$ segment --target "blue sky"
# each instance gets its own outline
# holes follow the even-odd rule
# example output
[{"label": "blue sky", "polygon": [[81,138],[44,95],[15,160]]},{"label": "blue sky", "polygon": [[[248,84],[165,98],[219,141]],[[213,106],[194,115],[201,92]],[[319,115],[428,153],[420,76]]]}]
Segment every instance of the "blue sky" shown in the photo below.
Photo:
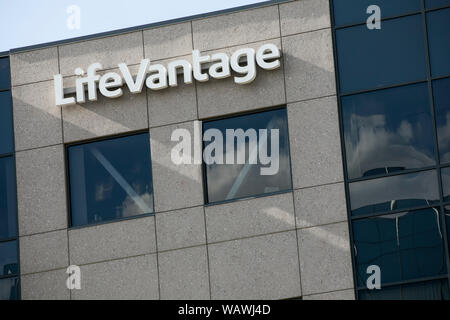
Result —
[{"label": "blue sky", "polygon": [[[151,0],[55,0],[0,0],[0,52],[21,47],[108,31],[183,17],[203,13],[256,3],[266,2],[262,0],[165,0],[161,1]],[[75,4],[80,10],[80,28],[69,28],[67,22],[72,14],[67,12],[67,8]]]}]

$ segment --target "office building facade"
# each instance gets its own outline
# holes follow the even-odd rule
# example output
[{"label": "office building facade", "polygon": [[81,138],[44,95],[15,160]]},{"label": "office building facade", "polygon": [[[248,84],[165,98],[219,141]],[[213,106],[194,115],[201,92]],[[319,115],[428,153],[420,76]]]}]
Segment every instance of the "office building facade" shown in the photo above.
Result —
[{"label": "office building facade", "polygon": [[[450,161],[450,0],[364,1],[295,0],[278,1],[95,36],[12,50],[0,59],[0,299],[449,299]],[[243,147],[217,148],[218,137],[227,138],[231,130],[245,132]],[[196,70],[195,49],[205,58],[205,67]],[[103,88],[89,89],[91,71],[99,76],[91,83]],[[180,136],[189,147],[181,157]],[[216,69],[211,66],[215,59],[226,63]],[[368,288],[368,283],[376,284],[379,274],[380,288]],[[251,141],[258,143],[258,155],[251,147]],[[138,86],[141,67],[146,74]],[[247,157],[239,162],[240,152]]]}]

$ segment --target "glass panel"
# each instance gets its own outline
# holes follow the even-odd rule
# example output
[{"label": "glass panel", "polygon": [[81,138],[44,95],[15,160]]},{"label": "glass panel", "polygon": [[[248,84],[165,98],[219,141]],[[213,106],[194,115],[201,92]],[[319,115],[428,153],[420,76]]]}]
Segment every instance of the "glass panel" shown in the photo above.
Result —
[{"label": "glass panel", "polygon": [[445,168],[441,170],[442,181],[443,193],[443,198],[445,202],[449,202],[450,200],[450,168]]},{"label": "glass panel", "polygon": [[446,256],[440,217],[438,209],[430,208],[420,210],[387,215],[359,220],[353,222],[353,228],[358,286],[365,286],[368,277],[367,266],[376,265],[380,267],[381,275],[381,283],[387,283],[439,275],[446,273]]},{"label": "glass panel", "polygon": [[0,239],[10,238],[16,236],[17,232],[16,205],[15,178],[13,157],[0,158]]},{"label": "glass panel", "polygon": [[422,206],[430,206],[439,200],[438,183],[436,171],[432,170],[417,173],[402,175],[351,183],[349,185],[352,215],[370,214],[380,212],[388,212],[394,210],[404,209]]},{"label": "glass panel", "polygon": [[437,129],[438,139],[440,158],[441,163],[445,163],[450,162],[450,89],[450,78],[440,80],[436,81],[433,81],[433,89],[434,101],[436,116],[436,125]]},{"label": "glass panel", "polygon": [[333,0],[334,12],[335,26],[352,24],[366,22],[368,18],[371,14],[367,14],[367,8],[371,5],[379,5],[381,12],[381,18],[383,18],[405,14],[421,10],[421,0]]},{"label": "glass panel", "polygon": [[107,140],[69,147],[68,150],[70,177],[70,182],[72,225],[76,226],[128,217],[153,212],[153,196],[150,159],[149,135],[145,133],[136,135]]},{"label": "glass panel", "polygon": [[18,277],[14,277],[10,278],[0,279],[0,300],[15,300],[19,299],[19,290],[20,290]]},{"label": "glass panel", "polygon": [[9,58],[5,57],[7,58],[0,58],[0,90],[7,89],[11,88],[10,87],[10,75]]},{"label": "glass panel", "polygon": [[450,0],[425,0],[425,5],[427,9],[436,8],[445,6],[450,5]]},{"label": "glass panel", "polygon": [[434,142],[427,84],[426,83],[343,97],[342,106],[348,178],[351,179],[374,175],[384,174],[407,169],[419,168],[435,164],[434,153]]},{"label": "glass panel", "polygon": [[18,249],[16,240],[12,241],[6,242],[0,242],[0,276],[14,275],[18,273],[18,260],[17,253]]},{"label": "glass panel", "polygon": [[450,52],[450,8],[448,9],[435,11],[427,13],[427,25],[429,46],[430,50],[429,51],[432,75],[433,76],[437,76],[450,75],[450,58],[449,60]]},{"label": "glass panel", "polygon": [[359,292],[359,299],[364,300],[436,300],[449,300],[450,298],[449,288],[447,279],[440,280],[436,280],[396,286],[381,288],[381,290],[363,290]]},{"label": "glass panel", "polygon": [[0,155],[2,154],[9,153],[13,152],[12,116],[10,91],[0,92]]},{"label": "glass panel", "polygon": [[[217,163],[205,164],[206,170],[208,197],[208,202],[214,202],[240,198],[287,190],[291,189],[291,174],[289,154],[289,148],[286,109],[270,111],[207,122],[203,123],[204,137],[212,136],[204,144],[204,155],[210,154],[216,157]],[[226,129],[236,130],[242,129],[242,141],[240,142],[231,135],[227,138]],[[223,141],[223,150],[217,149],[210,152],[214,147],[215,140],[217,145]],[[238,162],[237,155],[245,153],[245,161]],[[264,165],[261,160],[261,154],[270,158]],[[250,161],[250,153],[258,159],[253,165]],[[266,139],[261,136],[261,129],[266,129],[267,135]],[[234,161],[226,161],[227,157],[231,157],[234,152]],[[255,139],[254,144],[250,144],[250,136]],[[278,131],[279,139],[274,134]],[[263,151],[266,146],[267,153]],[[249,135],[244,138],[244,133]],[[280,148],[275,148],[277,143]]]},{"label": "glass panel", "polygon": [[375,88],[407,82],[426,79],[426,64],[423,25],[421,15],[416,15],[392,20],[384,21],[381,30],[369,30],[366,25],[336,30],[336,37],[338,52],[338,64],[341,93],[351,92]]}]

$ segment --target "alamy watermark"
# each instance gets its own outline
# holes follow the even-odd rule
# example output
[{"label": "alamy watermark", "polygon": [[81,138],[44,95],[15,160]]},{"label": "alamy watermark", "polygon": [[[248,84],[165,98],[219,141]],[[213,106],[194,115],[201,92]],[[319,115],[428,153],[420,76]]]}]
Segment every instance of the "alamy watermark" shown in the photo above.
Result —
[{"label": "alamy watermark", "polygon": [[[171,159],[173,163],[177,165],[184,164],[202,164],[202,159],[206,165],[217,164],[260,164],[267,167],[260,167],[260,175],[274,175],[278,173],[279,169],[279,129],[257,129],[250,128],[244,131],[243,129],[225,129],[225,137],[219,129],[210,128],[204,132],[202,141],[209,142],[201,153],[200,130],[199,121],[194,121],[194,137],[193,141],[189,130],[181,128],[175,129],[171,135],[171,141],[179,142],[171,149]],[[270,156],[268,151],[269,131],[270,133]],[[194,149],[194,155],[192,155],[191,149]],[[194,148],[191,147],[194,142]],[[248,155],[248,162],[246,161]]]},{"label": "alamy watermark", "polygon": [[75,289],[80,290],[81,288],[81,271],[79,266],[75,265],[72,265],[67,268],[66,273],[69,274],[69,275],[66,281],[66,286],[69,290],[73,290]]},{"label": "alamy watermark", "polygon": [[66,21],[66,25],[69,30],[80,29],[81,25],[81,10],[79,6],[77,5],[71,5],[67,7],[66,12],[69,15]]},{"label": "alamy watermark", "polygon": [[375,5],[371,5],[367,8],[366,13],[371,15],[367,18],[366,24],[368,29],[371,30],[377,29],[377,30],[381,29],[381,10],[379,6]]}]

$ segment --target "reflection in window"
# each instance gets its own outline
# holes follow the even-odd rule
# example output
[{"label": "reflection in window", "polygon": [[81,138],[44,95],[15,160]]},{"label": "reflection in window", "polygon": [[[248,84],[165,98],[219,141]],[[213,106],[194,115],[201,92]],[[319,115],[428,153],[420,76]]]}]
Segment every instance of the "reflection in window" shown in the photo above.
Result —
[{"label": "reflection in window", "polygon": [[381,271],[381,284],[444,274],[446,273],[445,248],[439,210],[434,208],[386,215],[359,220],[353,222],[353,229],[358,280],[358,286],[365,286],[368,276],[366,272],[368,266],[373,265],[379,266]]},{"label": "reflection in window", "polygon": [[385,21],[381,30],[370,30],[364,25],[336,30],[336,39],[338,50],[338,67],[341,93],[345,93],[367,89],[371,89],[401,83],[426,79],[426,70],[425,47],[423,33],[422,15],[415,15],[402,18]]},{"label": "reflection in window", "polygon": [[425,0],[425,5],[427,9],[436,8],[437,8],[450,5],[450,0]]},{"label": "reflection in window", "polygon": [[9,89],[10,87],[10,75],[9,58],[7,57],[3,58],[0,58],[0,90]]},{"label": "reflection in window", "polygon": [[349,185],[352,215],[357,215],[384,212],[423,206],[430,206],[440,199],[439,195],[436,171],[432,170],[422,172],[376,179],[351,183]]},{"label": "reflection in window", "polygon": [[437,76],[450,75],[450,58],[449,60],[450,52],[450,8],[442,10],[439,10],[427,13],[427,24],[429,47],[429,51],[432,76]]},{"label": "reflection in window", "polygon": [[436,123],[438,139],[440,157],[441,163],[446,163],[450,162],[450,89],[450,78],[434,81],[433,82],[433,89],[434,101],[436,116]]},{"label": "reflection in window", "polygon": [[0,276],[4,276],[13,275],[18,273],[18,259],[17,255],[18,251],[17,244],[17,240],[14,241],[0,242]]},{"label": "reflection in window", "polygon": [[15,300],[19,299],[19,281],[18,277],[11,277],[13,278],[8,278],[0,279],[0,300]]},{"label": "reflection in window", "polygon": [[359,292],[359,298],[365,300],[437,300],[449,300],[450,298],[449,288],[447,279],[440,280],[436,280],[395,286],[383,288],[380,290],[363,290]]},{"label": "reflection in window", "polygon": [[350,179],[373,175],[385,174],[406,169],[418,168],[435,165],[434,152],[434,142],[429,103],[427,84],[414,85],[343,97],[342,102],[342,109],[348,177]]},{"label": "reflection in window", "polygon": [[[216,202],[282,191],[291,189],[291,177],[286,109],[279,109],[264,112],[211,121],[203,123],[204,145],[205,154],[210,154],[208,150],[215,149],[210,153],[217,159],[222,159],[222,163],[205,164],[207,182],[208,202]],[[222,150],[214,148],[215,138],[224,140]],[[241,135],[243,143],[238,143],[238,128],[248,136]],[[238,153],[245,155],[244,161],[238,161]],[[227,129],[234,132],[236,136],[230,135],[227,139]],[[269,158],[262,162],[261,153]],[[274,142],[279,143],[279,148],[275,148]],[[227,158],[234,158],[228,163]],[[262,132],[267,132],[266,138]],[[263,152],[263,146],[267,152]],[[250,161],[251,157],[256,161]],[[266,170],[266,174],[261,174]],[[278,131],[278,140],[276,135]]]},{"label": "reflection in window", "polygon": [[0,155],[13,152],[13,145],[12,124],[12,117],[11,100],[10,91],[4,91],[0,93]]},{"label": "reflection in window", "polygon": [[450,167],[449,167],[441,170],[442,181],[443,197],[444,201],[446,202],[450,202]]},{"label": "reflection in window", "polygon": [[333,0],[335,24],[337,26],[360,23],[364,22],[365,23],[369,15],[366,13],[367,9],[370,5],[378,5],[381,10],[381,17],[383,18],[416,12],[421,10],[421,0]]},{"label": "reflection in window", "polygon": [[146,133],[130,136],[117,138],[68,147],[71,203],[72,226],[77,226],[144,214],[153,212],[153,196],[150,160],[149,135]]},{"label": "reflection in window", "polygon": [[[450,241],[450,205],[444,207],[444,213],[446,221],[447,233],[447,238],[449,243]],[[450,248],[449,246],[449,251],[450,251]]]},{"label": "reflection in window", "polygon": [[16,210],[15,178],[14,169],[14,161],[12,157],[0,158],[0,239],[10,238],[16,236],[17,227]]}]

